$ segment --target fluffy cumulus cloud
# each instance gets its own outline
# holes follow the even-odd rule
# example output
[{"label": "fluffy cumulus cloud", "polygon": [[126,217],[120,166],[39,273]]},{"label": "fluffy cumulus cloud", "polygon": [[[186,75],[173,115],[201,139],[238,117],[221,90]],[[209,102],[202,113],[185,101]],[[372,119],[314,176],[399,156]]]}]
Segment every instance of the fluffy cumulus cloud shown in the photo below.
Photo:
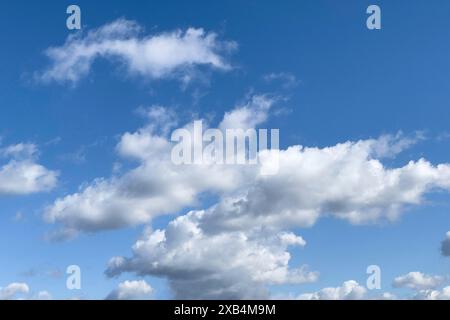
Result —
[{"label": "fluffy cumulus cloud", "polygon": [[419,300],[450,300],[450,286],[447,286],[439,290],[430,290],[432,289],[426,290],[420,290],[415,294],[413,298]]},{"label": "fluffy cumulus cloud", "polygon": [[[401,167],[395,168],[384,167],[382,158],[394,156],[417,140],[399,135],[359,141],[351,141],[324,148],[293,146],[281,151],[267,150],[259,152],[260,165],[216,165],[212,164],[176,165],[171,161],[171,152],[174,145],[170,140],[168,134],[170,127],[178,123],[171,118],[170,112],[160,107],[155,107],[146,112],[149,124],[135,132],[123,134],[116,148],[120,156],[139,161],[137,167],[121,175],[108,178],[98,178],[77,192],[56,200],[46,211],[45,218],[50,223],[62,223],[66,234],[75,234],[79,231],[94,231],[119,228],[149,222],[153,217],[163,214],[173,213],[196,204],[199,195],[207,191],[221,195],[219,202],[206,210],[202,224],[209,224],[208,228],[246,228],[257,225],[270,225],[282,228],[288,226],[304,227],[313,225],[320,217],[329,215],[344,219],[354,224],[371,223],[386,220],[391,221],[397,219],[405,205],[419,205],[426,193],[438,189],[448,190],[450,186],[450,168],[448,164],[433,165],[424,159],[412,161]],[[254,128],[266,120],[270,109],[276,101],[263,95],[255,95],[225,115],[219,126],[222,130],[233,128]],[[274,175],[261,174],[265,165],[279,163],[278,173]],[[191,123],[184,127],[191,130]]]},{"label": "fluffy cumulus cloud", "polygon": [[407,288],[412,290],[413,294],[407,297],[408,299],[423,300],[450,300],[450,286],[445,286],[446,282],[448,281],[448,277],[436,275],[430,275],[415,271],[416,272],[410,272],[407,274],[396,277],[393,282],[393,287],[400,288]]},{"label": "fluffy cumulus cloud", "polygon": [[203,223],[209,224],[211,228],[243,229],[256,225],[267,225],[283,227],[295,226],[304,227],[313,225],[321,216],[332,216],[346,220],[353,224],[364,224],[382,221],[392,221],[398,218],[405,205],[420,205],[425,194],[435,189],[449,190],[450,166],[445,164],[435,166],[423,159],[412,161],[400,168],[386,168],[380,159],[387,154],[386,145],[398,146],[400,137],[384,136],[378,139],[348,142],[325,148],[311,148],[299,146],[293,146],[279,152],[267,152],[263,155],[266,162],[276,157],[279,164],[278,174],[267,176],[255,175],[250,186],[240,194],[222,198],[220,202],[207,209]]},{"label": "fluffy cumulus cloud", "polygon": [[448,280],[445,276],[429,275],[419,272],[409,272],[408,274],[402,275],[395,278],[393,284],[393,288],[404,288],[411,289],[412,294],[406,294],[403,296],[399,296],[390,292],[384,292],[380,294],[372,294],[363,286],[352,280],[344,282],[341,286],[335,287],[328,287],[315,292],[301,294],[297,297],[290,295],[287,299],[312,300],[369,300],[394,300],[403,299],[426,300],[450,300],[450,286],[444,286],[444,283]]},{"label": "fluffy cumulus cloud", "polygon": [[25,283],[21,282],[21,283],[15,282],[11,283],[5,287],[0,287],[0,300],[52,300],[52,295],[47,291],[40,291],[34,294],[30,291],[30,287]]},{"label": "fluffy cumulus cloud", "polygon": [[139,300],[146,299],[150,298],[154,290],[145,280],[137,280],[133,281],[126,281],[119,283],[118,287],[109,294],[105,299],[112,300]]},{"label": "fluffy cumulus cloud", "polygon": [[[332,216],[356,225],[397,220],[407,206],[420,205],[427,193],[437,190],[450,191],[450,164],[434,165],[424,159],[413,160],[398,167],[388,167],[383,163],[386,158],[392,158],[422,138],[421,136],[385,135],[380,138],[346,142],[327,147],[291,146],[281,150],[264,150],[259,152],[259,165],[219,165],[211,164],[177,165],[172,162],[171,155],[174,143],[170,141],[170,132],[180,123],[169,110],[156,106],[139,112],[147,118],[148,124],[136,131],[123,134],[117,146],[117,153],[123,158],[137,162],[134,168],[108,178],[99,178],[84,186],[77,192],[58,199],[46,209],[45,218],[48,222],[57,224],[60,228],[57,236],[73,236],[80,232],[92,232],[149,223],[153,218],[163,214],[182,214],[170,222],[165,229],[147,231],[133,247],[131,256],[112,258],[105,273],[112,277],[129,271],[140,276],[150,275],[166,278],[176,298],[268,298],[268,285],[314,282],[319,275],[300,265],[290,266],[290,251],[305,245],[305,240],[291,232],[295,228],[312,226],[322,217]],[[227,112],[217,126],[222,130],[239,128],[244,129],[259,127],[266,121],[277,100],[264,95],[254,95]],[[357,283],[350,281],[337,288],[329,288],[310,294],[310,298],[359,298],[364,292]],[[205,192],[217,197],[217,202],[205,208],[197,208],[187,213],[183,210],[197,206],[200,198]],[[272,175],[263,174],[264,166],[277,162],[279,171]],[[192,132],[193,125],[189,123],[182,127]]]},{"label": "fluffy cumulus cloud", "polygon": [[27,284],[25,283],[12,283],[4,287],[0,287],[0,300],[10,300],[19,298],[23,295],[28,294],[30,290]]},{"label": "fluffy cumulus cloud", "polygon": [[318,273],[309,271],[305,265],[297,268],[289,268],[289,262],[291,257],[287,247],[302,247],[306,244],[303,238],[291,233],[275,233],[260,229],[234,232],[213,232],[201,228],[200,223],[202,212],[192,212],[174,219],[164,230],[147,231],[144,235],[133,247],[133,256],[129,258],[115,257],[110,260],[106,274],[111,277],[116,276],[124,272],[132,272],[142,276],[147,275],[159,276],[167,278],[176,298],[205,299],[227,299],[268,298],[267,284],[298,284],[316,281]]},{"label": "fluffy cumulus cloud", "polygon": [[357,300],[364,299],[367,291],[364,287],[360,285],[354,280],[350,280],[345,282],[339,287],[330,287],[324,288],[317,292],[301,294],[298,298],[300,300]]},{"label": "fluffy cumulus cloud", "polygon": [[445,238],[441,243],[441,252],[443,256],[449,257],[450,255],[450,230],[448,233],[447,231]]},{"label": "fluffy cumulus cloud", "polygon": [[51,190],[57,182],[58,173],[48,169],[37,162],[38,156],[38,151],[36,145],[20,143],[21,144],[12,145],[0,148],[0,195],[22,195]]},{"label": "fluffy cumulus cloud", "polygon": [[415,272],[410,272],[407,274],[396,277],[393,282],[393,286],[397,288],[407,288],[419,291],[422,290],[428,290],[435,289],[442,285],[446,279],[442,276],[428,275],[417,271]]},{"label": "fluffy cumulus cloud", "polygon": [[231,69],[226,60],[225,55],[236,47],[236,43],[229,41],[219,41],[216,33],[208,33],[201,29],[189,28],[185,30],[179,30],[151,35],[144,35],[141,27],[136,22],[120,19],[85,34],[79,33],[68,37],[63,46],[47,48],[46,53],[52,63],[50,67],[38,76],[43,81],[71,82],[75,83],[88,74],[95,60],[99,58],[103,58],[123,67],[131,74],[137,74],[151,79],[172,78],[178,78],[184,81],[188,81],[194,76],[196,68],[200,66],[208,66],[215,69],[226,70]]},{"label": "fluffy cumulus cloud", "polygon": [[[162,214],[175,213],[184,207],[194,205],[197,201],[198,195],[205,191],[218,193],[231,192],[235,190],[236,186],[246,186],[250,176],[254,176],[254,168],[250,166],[231,166],[208,164],[183,166],[174,164],[171,159],[171,153],[173,145],[168,136],[170,126],[175,125],[176,121],[170,112],[158,106],[146,110],[140,110],[148,119],[148,125],[135,132],[123,134],[118,144],[117,149],[118,154],[127,159],[138,161],[139,165],[133,169],[121,175],[108,178],[99,178],[77,192],[56,200],[46,211],[45,218],[50,223],[63,223],[64,232],[58,232],[56,236],[67,235],[73,235],[80,231],[90,232],[94,231],[119,228],[148,222],[154,217]],[[242,106],[237,107],[233,113],[228,114],[229,118],[238,119],[240,124],[248,126],[256,125],[260,122],[245,116],[233,116],[234,113],[245,114],[251,110],[262,113],[266,112],[274,101],[263,96],[255,96]],[[264,115],[260,115],[260,119],[265,119]],[[233,123],[229,119],[228,124]]]}]

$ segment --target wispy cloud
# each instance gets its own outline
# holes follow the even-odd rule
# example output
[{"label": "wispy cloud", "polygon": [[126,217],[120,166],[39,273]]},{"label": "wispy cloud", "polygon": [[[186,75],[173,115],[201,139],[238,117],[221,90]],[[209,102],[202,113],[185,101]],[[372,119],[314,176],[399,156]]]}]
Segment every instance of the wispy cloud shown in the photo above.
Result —
[{"label": "wispy cloud", "polygon": [[277,73],[270,73],[263,76],[263,80],[269,83],[273,83],[275,82],[281,84],[281,87],[285,89],[290,89],[294,88],[299,85],[300,82],[294,74],[287,72],[281,72]]},{"label": "wispy cloud", "polygon": [[195,75],[196,67],[203,65],[220,70],[228,70],[232,67],[227,61],[226,56],[238,46],[235,42],[218,40],[217,34],[194,28],[150,35],[144,35],[142,27],[135,22],[124,19],[120,19],[90,31],[86,34],[80,33],[70,35],[62,46],[51,47],[46,50],[46,55],[51,59],[51,65],[44,71],[36,74],[37,79],[46,82],[66,82],[74,84],[89,73],[93,64],[96,59],[103,58],[108,60],[115,65],[124,66],[130,74],[135,74],[152,79],[175,78],[188,83]]}]

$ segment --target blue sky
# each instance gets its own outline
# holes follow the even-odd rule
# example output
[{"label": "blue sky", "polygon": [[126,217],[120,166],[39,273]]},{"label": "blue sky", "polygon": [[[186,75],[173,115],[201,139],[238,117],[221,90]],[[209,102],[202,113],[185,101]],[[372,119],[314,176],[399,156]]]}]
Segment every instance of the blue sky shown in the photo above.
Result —
[{"label": "blue sky", "polygon": [[[68,1],[48,1],[37,3],[9,0],[0,11],[0,37],[3,43],[0,53],[0,148],[26,143],[35,145],[39,153],[31,156],[35,162],[57,174],[57,182],[48,190],[0,195],[0,288],[12,283],[28,283],[30,297],[45,289],[57,299],[76,297],[103,299],[123,281],[144,279],[154,289],[153,298],[172,298],[174,289],[164,275],[150,274],[140,277],[139,270],[121,273],[116,279],[105,276],[108,262],[114,256],[132,257],[131,248],[147,227],[164,229],[170,221],[192,209],[207,209],[225,195],[204,190],[198,193],[198,200],[147,221],[109,230],[94,227],[71,240],[55,242],[46,240],[46,235],[65,223],[47,223],[42,217],[57,199],[79,192],[97,178],[119,176],[138,166],[136,160],[123,159],[118,155],[117,146],[125,132],[133,133],[146,125],[146,119],[135,110],[158,105],[174,111],[181,126],[194,118],[210,119],[212,127],[219,126],[223,115],[256,95],[274,96],[274,111],[260,127],[279,128],[281,150],[294,145],[323,148],[349,141],[376,139],[383,135],[403,133],[399,139],[410,138],[416,142],[394,157],[381,159],[385,169],[400,168],[423,157],[433,165],[448,163],[450,155],[449,120],[450,83],[448,79],[450,47],[448,41],[450,26],[448,1],[320,1],[251,2],[227,1],[223,3],[172,1],[111,1],[105,2],[77,1],[82,13],[81,40],[90,31],[122,19],[133,21],[143,29],[140,34],[148,37],[193,27],[214,33],[220,46],[233,41],[236,47],[218,53],[231,68],[214,67],[200,63],[187,71],[194,79],[184,84],[177,73],[159,76],[130,71],[120,58],[100,57],[89,66],[89,72],[76,81],[43,81],[41,75],[50,69],[53,61],[44,54],[48,47],[64,47],[66,38],[78,32],[68,30],[65,24]],[[368,292],[369,297],[389,291],[401,297],[414,294],[404,288],[391,288],[395,278],[413,271],[444,277],[449,273],[449,259],[441,254],[440,245],[450,227],[448,187],[431,183],[433,190],[422,193],[420,204],[402,203],[402,215],[395,221],[356,225],[327,212],[310,227],[296,226],[287,231],[300,235],[308,244],[303,248],[292,247],[289,266],[307,265],[321,275],[312,283],[268,285],[271,295],[294,296],[328,287],[337,287],[351,279],[365,286],[367,265],[377,264],[382,269],[382,289]],[[382,30],[371,31],[366,28],[366,7],[371,4],[380,5],[382,12]],[[67,290],[65,268],[72,264],[80,265],[82,272],[82,290]],[[0,161],[0,166],[9,162],[5,155]],[[117,174],[114,170],[120,162],[121,166]]]}]

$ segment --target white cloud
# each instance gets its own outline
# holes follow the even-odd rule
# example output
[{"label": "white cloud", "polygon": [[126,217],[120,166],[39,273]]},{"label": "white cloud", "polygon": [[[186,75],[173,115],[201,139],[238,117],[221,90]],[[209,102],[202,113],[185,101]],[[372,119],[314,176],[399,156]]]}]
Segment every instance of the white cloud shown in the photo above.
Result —
[{"label": "white cloud", "polygon": [[350,280],[343,283],[342,286],[336,287],[328,287],[316,292],[310,293],[301,294],[298,298],[300,300],[357,300],[364,299],[367,291],[364,287],[360,285],[354,280]]},{"label": "white cloud", "polygon": [[28,294],[29,292],[29,288],[27,284],[25,283],[12,283],[3,288],[1,286],[0,289],[0,300],[9,300],[18,298],[20,294]]},{"label": "white cloud", "polygon": [[[289,257],[287,245],[304,245],[304,239],[283,230],[313,225],[320,216],[333,215],[355,224],[377,222],[383,220],[394,220],[400,215],[402,206],[420,204],[424,194],[434,188],[448,188],[449,166],[445,165],[434,166],[424,160],[409,163],[403,167],[393,169],[384,167],[380,160],[373,157],[391,156],[410,144],[401,142],[402,136],[384,136],[379,139],[373,139],[345,143],[323,149],[315,148],[292,147],[280,152],[280,172],[273,176],[260,176],[257,168],[250,172],[243,188],[231,190],[236,194],[223,193],[218,203],[205,210],[195,210],[172,221],[165,230],[149,232],[133,246],[133,256],[129,258],[119,257],[111,259],[107,272],[110,277],[126,272],[133,272],[139,275],[149,275],[166,277],[177,298],[267,298],[267,284],[299,283],[316,280],[317,274],[311,273],[306,277],[304,268],[292,269],[288,267]],[[358,299],[364,296],[365,290],[352,280],[337,288],[328,288],[304,297],[314,298]],[[395,146],[390,151],[388,145]]]},{"label": "white cloud", "polygon": [[156,159],[149,159],[136,168],[122,175],[108,179],[97,179],[79,192],[69,195],[57,200],[46,211],[45,220],[51,223],[61,222],[66,229],[66,233],[73,234],[72,230],[87,231],[87,232],[125,227],[149,222],[153,217],[163,214],[175,213],[184,207],[195,204],[198,194],[207,190],[211,192],[231,189],[234,184],[239,182],[241,178],[231,169],[220,170],[220,168],[212,167],[193,168],[193,170],[185,170],[172,164],[170,159],[160,161]]},{"label": "white cloud", "polygon": [[294,234],[290,232],[284,232],[280,234],[279,237],[282,243],[286,245],[295,245],[302,246],[302,247],[306,245],[306,241],[301,237]]},{"label": "white cloud", "polygon": [[419,131],[412,136],[405,136],[401,131],[395,135],[384,135],[378,138],[376,142],[371,145],[374,157],[387,158],[395,158],[395,156],[419,142],[425,139],[423,132]]},{"label": "white cloud", "polygon": [[[206,209],[192,211],[175,219],[163,230],[148,231],[134,244],[132,257],[112,257],[106,272],[110,277],[129,271],[140,276],[149,275],[166,278],[176,298],[268,298],[268,285],[311,282],[317,280],[317,274],[301,266],[292,268],[289,264],[291,246],[305,246],[304,239],[290,232],[293,228],[311,226],[321,217],[332,216],[357,224],[393,221],[399,217],[405,206],[420,205],[425,195],[437,189],[450,190],[450,166],[446,164],[434,165],[423,159],[412,161],[400,167],[386,167],[382,162],[384,158],[393,157],[420,139],[396,135],[386,135],[376,139],[350,141],[326,148],[292,146],[278,152],[279,173],[271,176],[261,175],[261,166],[174,165],[171,160],[172,145],[167,135],[178,122],[171,112],[159,106],[148,109],[140,109],[140,113],[148,117],[148,124],[137,131],[123,134],[117,146],[119,156],[137,161],[136,167],[120,175],[95,180],[77,192],[56,200],[45,212],[46,221],[62,227],[56,234],[60,237],[73,236],[80,232],[91,232],[148,223],[155,217],[162,214],[176,214],[187,207],[196,206],[200,195],[209,192],[218,195],[219,201]],[[251,97],[232,111],[227,113],[219,124],[220,129],[257,127],[266,120],[275,100],[264,95]],[[329,288],[310,294],[309,298],[330,298],[355,299],[364,296],[364,289],[352,280],[337,288]],[[263,151],[259,155],[270,163],[273,155],[271,151]]]},{"label": "white cloud", "polygon": [[419,291],[420,290],[424,290],[435,289],[442,285],[446,278],[441,276],[428,275],[417,271],[415,272],[410,272],[404,275],[396,277],[393,282],[393,286],[397,288],[408,288]]},{"label": "white cloud", "polygon": [[441,252],[443,256],[450,256],[450,231],[448,231],[445,238],[441,243]]},{"label": "white cloud", "polygon": [[[147,110],[142,108],[141,113],[148,118],[149,124],[135,132],[123,134],[117,146],[117,152],[123,157],[138,160],[139,166],[121,175],[114,175],[110,178],[98,178],[77,192],[56,200],[46,211],[45,218],[49,223],[62,223],[64,230],[57,233],[74,235],[80,231],[94,231],[118,228],[150,222],[152,218],[162,214],[173,214],[189,206],[196,206],[199,195],[205,192],[215,193],[220,196],[218,203],[205,210],[205,216],[202,222],[209,229],[233,229],[240,230],[257,226],[268,225],[279,228],[304,227],[313,225],[320,217],[331,216],[346,220],[353,224],[364,224],[397,220],[405,206],[420,205],[425,195],[437,189],[450,190],[450,164],[433,165],[424,159],[409,162],[403,166],[391,168],[384,165],[382,159],[394,156],[421,139],[420,135],[408,137],[401,134],[381,136],[377,139],[350,141],[325,148],[294,146],[275,152],[269,150],[260,152],[260,163],[269,164],[278,160],[279,168],[277,175],[261,175],[262,165],[174,165],[171,160],[172,143],[167,136],[170,130],[177,122],[173,113],[159,106]],[[268,112],[277,100],[263,95],[255,95],[225,115],[219,125],[220,129],[233,128],[250,128],[258,126],[268,118]],[[192,125],[188,124],[184,127],[189,129]]]},{"label": "white cloud", "polygon": [[431,275],[425,274],[421,272],[415,271],[396,277],[393,282],[393,287],[400,288],[408,288],[414,291],[414,294],[407,299],[424,300],[450,300],[450,286],[448,286],[441,288],[444,284],[444,283],[448,281],[448,277],[435,275]]},{"label": "white cloud", "polygon": [[18,143],[20,144],[6,146],[0,149],[0,154],[2,157],[6,157],[21,158],[21,159],[34,157],[38,152],[37,146],[33,144],[27,143]]},{"label": "white cloud", "polygon": [[37,147],[33,144],[25,144],[21,143],[16,145],[11,145],[0,149],[0,158],[7,159],[6,163],[0,165],[0,195],[21,195],[52,190],[57,182],[58,173],[50,170],[41,165],[36,162],[37,158]]},{"label": "white cloud", "polygon": [[70,82],[75,83],[88,74],[95,60],[99,58],[104,58],[114,63],[125,67],[129,73],[136,74],[153,79],[157,79],[173,77],[187,81],[194,76],[195,67],[203,65],[222,70],[228,70],[230,67],[223,55],[236,47],[236,43],[228,41],[218,41],[216,33],[207,33],[202,29],[189,28],[184,31],[179,30],[151,35],[142,35],[142,28],[136,22],[123,19],[120,19],[84,34],[80,33],[68,37],[64,45],[47,49],[46,54],[52,60],[52,65],[39,76],[40,80],[47,81]]},{"label": "white cloud", "polygon": [[37,295],[36,296],[35,300],[51,300],[53,299],[51,294],[47,291],[43,290],[45,291],[39,291]]},{"label": "white cloud", "polygon": [[379,296],[374,299],[376,300],[396,300],[399,298],[394,294],[389,292],[385,292],[383,293]]},{"label": "white cloud", "polygon": [[106,299],[113,300],[134,300],[149,299],[154,290],[145,280],[137,280],[135,281],[126,281],[119,283],[118,288],[114,290],[108,295]]},{"label": "white cloud", "polygon": [[[243,229],[257,225],[268,225],[282,227],[303,227],[312,226],[321,216],[332,216],[346,220],[353,224],[363,224],[397,220],[405,205],[420,205],[425,194],[436,189],[450,190],[450,166],[446,164],[434,166],[425,160],[411,161],[403,167],[395,168],[386,168],[379,159],[374,158],[374,154],[385,153],[385,148],[380,149],[379,140],[384,147],[388,138],[382,137],[377,140],[365,140],[354,142],[348,142],[325,148],[308,148],[300,146],[294,146],[276,153],[279,169],[277,175],[267,176],[255,175],[249,188],[237,195],[222,198],[219,203],[206,210],[204,222],[211,227],[237,229]],[[267,151],[265,161],[270,162],[271,153]],[[389,137],[394,140],[399,138]]]},{"label": "white cloud", "polygon": [[22,283],[15,282],[10,284],[5,287],[0,287],[0,300],[52,300],[52,295],[47,291],[39,291],[38,293],[34,294],[31,293],[28,284],[22,282]]},{"label": "white cloud", "polygon": [[[377,139],[350,141],[325,148],[294,146],[278,152],[279,172],[272,176],[261,176],[259,166],[228,166],[202,165],[185,167],[174,165],[170,158],[172,144],[168,139],[169,131],[178,123],[174,114],[158,105],[148,109],[141,108],[139,112],[147,118],[148,124],[137,131],[123,134],[117,146],[117,151],[120,156],[138,161],[137,167],[121,175],[97,179],[77,192],[56,200],[46,211],[45,216],[48,222],[61,224],[63,228],[56,232],[56,237],[73,237],[80,231],[89,232],[147,223],[157,215],[174,213],[197,204],[198,197],[204,192],[214,192],[220,197],[217,203],[203,210],[196,210],[175,219],[163,230],[149,231],[134,245],[132,257],[114,257],[109,263],[106,273],[111,277],[130,271],[140,276],[150,275],[167,278],[176,298],[268,298],[268,285],[313,282],[319,275],[302,267],[293,268],[289,265],[292,246],[303,247],[306,243],[303,238],[290,232],[291,228],[311,226],[321,217],[332,216],[346,220],[353,224],[374,223],[385,220],[390,221],[397,219],[406,205],[421,205],[424,195],[437,189],[450,190],[450,166],[446,164],[433,165],[423,158],[395,168],[387,167],[382,163],[384,158],[393,157],[421,139],[420,135],[412,138],[401,134],[381,136]],[[257,127],[266,120],[275,100],[260,95],[252,97],[225,115],[219,125],[221,129]],[[418,296],[443,297],[444,293],[435,291],[441,278],[428,276],[418,273],[412,273],[395,279],[394,284],[418,290]],[[347,281],[341,286],[301,295],[302,299],[363,299],[366,290],[354,281]],[[127,297],[127,291],[138,285],[126,282],[111,293],[108,298]],[[10,148],[8,154],[27,155],[27,148]],[[270,162],[272,154],[268,151],[259,154]],[[386,293],[385,299],[394,297]]]},{"label": "white cloud", "polygon": [[277,100],[276,98],[272,98],[266,95],[253,95],[248,100],[241,104],[240,104],[230,112],[226,112],[219,126],[220,130],[233,129],[242,129],[244,130],[254,128],[266,121],[269,115],[269,111]]},{"label": "white cloud", "polygon": [[165,230],[147,231],[141,240],[137,241],[133,247],[133,254],[132,258],[116,257],[111,259],[106,272],[107,276],[116,276],[124,272],[133,272],[139,275],[153,275],[167,278],[176,298],[203,299],[227,299],[264,298],[268,297],[267,284],[298,284],[316,281],[318,274],[314,272],[309,272],[305,266],[294,268],[289,268],[290,255],[287,250],[289,246],[305,246],[305,240],[291,233],[274,233],[270,231],[258,229],[245,231],[219,232],[211,232],[200,227],[202,212],[192,212],[184,216],[181,216],[170,222]]},{"label": "white cloud", "polygon": [[450,300],[450,286],[446,286],[448,287],[445,287],[440,290],[422,290],[418,291],[416,295],[412,298],[419,300]]},{"label": "white cloud", "polygon": [[295,87],[299,84],[299,82],[295,76],[294,74],[287,72],[281,72],[277,73],[270,73],[263,76],[263,80],[269,83],[272,82],[279,82],[281,83],[283,88],[287,89]]},{"label": "white cloud", "polygon": [[[79,230],[88,232],[125,227],[149,222],[153,217],[163,214],[175,213],[187,206],[195,205],[198,197],[202,192],[234,192],[237,187],[245,187],[252,179],[248,176],[254,176],[255,167],[243,166],[230,166],[209,164],[193,165],[188,167],[175,165],[171,160],[172,144],[167,136],[170,128],[177,123],[170,111],[163,109],[159,105],[147,110],[141,110],[149,120],[149,124],[135,132],[123,134],[117,146],[117,152],[123,157],[139,161],[139,166],[119,176],[114,176],[108,179],[102,178],[97,179],[77,192],[56,200],[45,212],[46,221],[52,223],[62,222],[64,229],[54,234],[59,238],[67,234],[73,237]],[[262,96],[253,96],[249,102],[227,114],[229,124],[236,123],[230,119],[238,119],[240,124],[255,125],[267,118],[262,112],[267,112],[274,101]],[[259,121],[245,117],[235,116],[244,114],[243,110],[257,110],[261,113]]]}]

